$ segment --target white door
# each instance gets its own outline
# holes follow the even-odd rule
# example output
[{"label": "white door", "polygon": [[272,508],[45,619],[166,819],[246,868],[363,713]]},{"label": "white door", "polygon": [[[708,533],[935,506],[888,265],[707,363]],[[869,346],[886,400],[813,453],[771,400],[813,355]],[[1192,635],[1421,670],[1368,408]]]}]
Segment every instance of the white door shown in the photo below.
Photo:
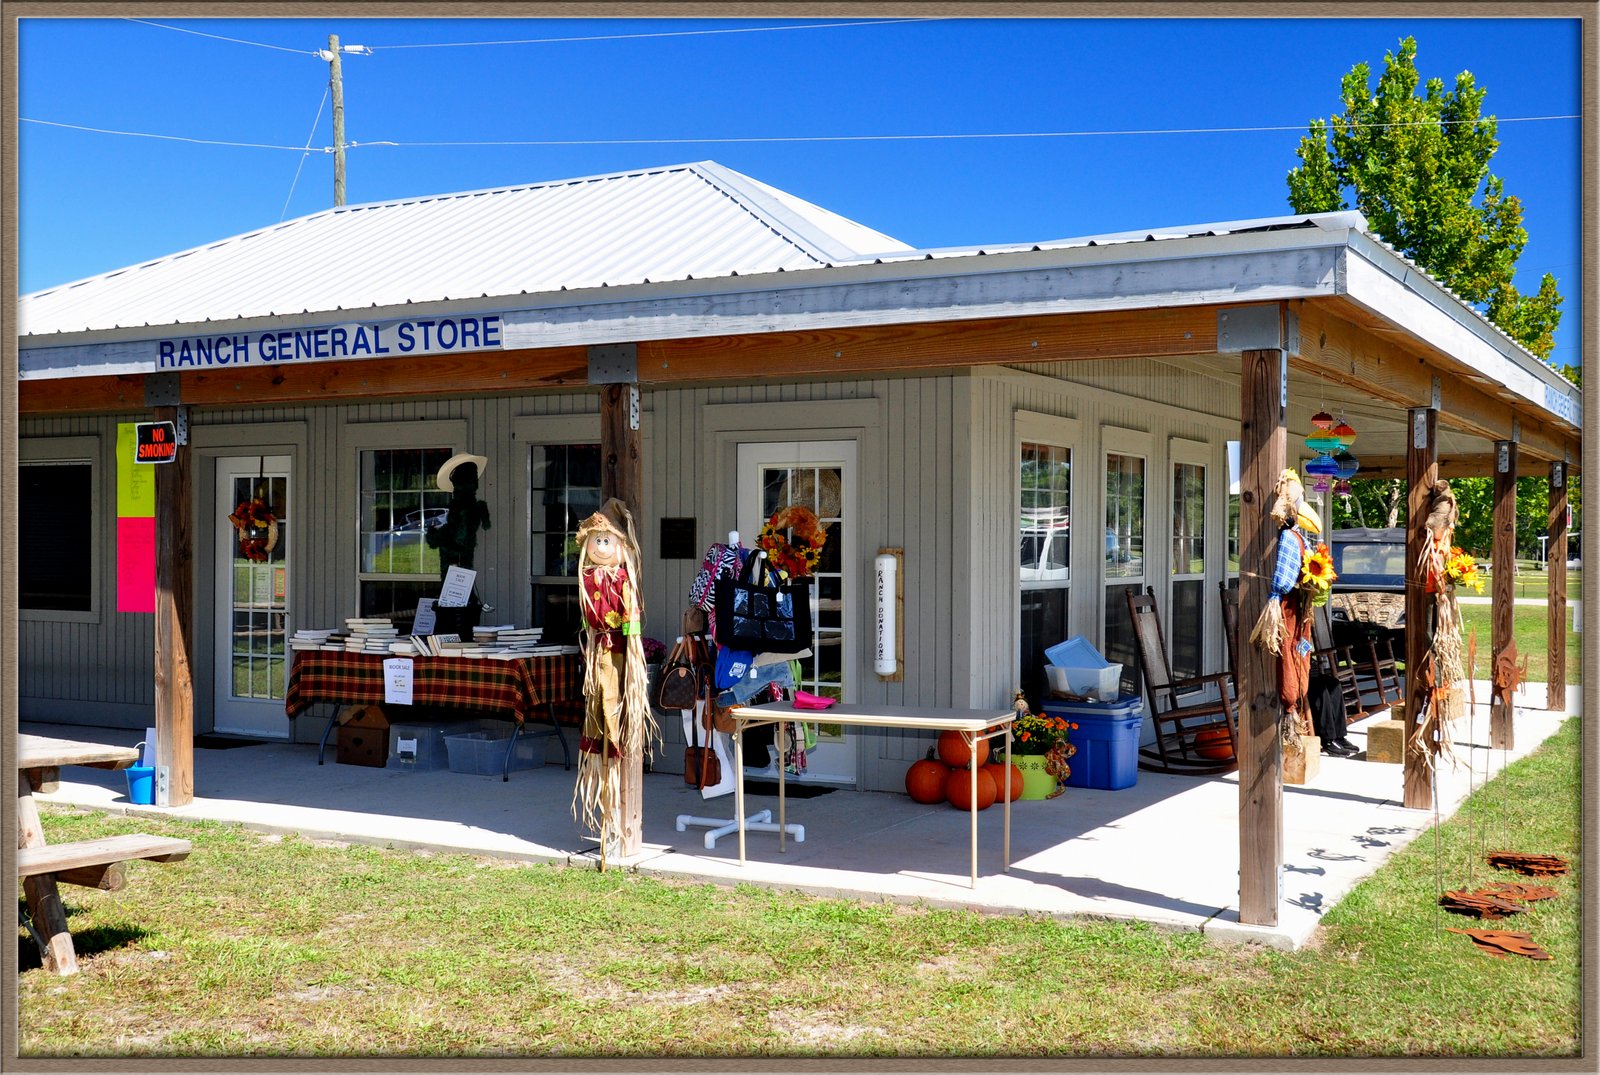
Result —
[{"label": "white door", "polygon": [[[289,722],[284,710],[288,668],[290,540],[289,456],[219,457],[216,470],[215,581],[213,592],[215,647],[213,698],[215,732],[267,738],[289,738]],[[240,534],[228,517],[238,506],[259,496],[268,503],[276,529],[267,536],[270,549],[257,551],[255,560],[241,547]]]},{"label": "white door", "polygon": [[[856,652],[859,647],[856,608],[861,594],[855,520],[856,444],[853,440],[740,444],[738,458],[738,527],[745,547],[752,547],[761,528],[777,509],[796,503],[814,511],[829,534],[811,590],[814,639],[811,656],[802,659],[801,689],[847,702],[855,700]],[[838,724],[827,724],[825,717],[816,724],[817,744],[808,751],[805,773],[787,778],[812,783],[855,785],[857,777],[858,736]]]}]

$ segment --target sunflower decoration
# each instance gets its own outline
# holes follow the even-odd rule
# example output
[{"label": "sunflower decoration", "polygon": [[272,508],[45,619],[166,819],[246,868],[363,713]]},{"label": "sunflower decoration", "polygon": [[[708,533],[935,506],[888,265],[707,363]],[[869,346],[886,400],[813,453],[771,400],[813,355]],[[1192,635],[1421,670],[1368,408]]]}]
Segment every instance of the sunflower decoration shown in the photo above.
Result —
[{"label": "sunflower decoration", "polygon": [[790,505],[775,512],[757,536],[756,547],[766,553],[769,561],[792,578],[808,577],[817,569],[827,537],[827,531],[813,511],[800,505]]},{"label": "sunflower decoration", "polygon": [[268,561],[278,539],[277,521],[266,499],[259,495],[251,499],[240,502],[228,519],[239,532],[239,550],[241,555],[254,562]]},{"label": "sunflower decoration", "polygon": [[1445,579],[1451,587],[1469,587],[1479,594],[1484,593],[1485,583],[1474,557],[1459,546],[1452,546],[1445,562]]},{"label": "sunflower decoration", "polygon": [[1329,599],[1332,584],[1337,577],[1327,544],[1319,544],[1315,550],[1307,552],[1302,563],[1300,585],[1307,595],[1313,607],[1324,605]]}]

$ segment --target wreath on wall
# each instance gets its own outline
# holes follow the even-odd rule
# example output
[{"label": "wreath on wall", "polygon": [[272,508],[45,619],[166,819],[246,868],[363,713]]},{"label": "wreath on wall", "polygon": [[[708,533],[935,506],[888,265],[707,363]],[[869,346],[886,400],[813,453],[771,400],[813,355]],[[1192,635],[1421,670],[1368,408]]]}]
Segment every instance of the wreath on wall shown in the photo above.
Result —
[{"label": "wreath on wall", "polygon": [[228,519],[239,533],[239,554],[252,562],[266,562],[278,542],[278,528],[276,518],[265,497],[264,459],[262,473],[254,498],[240,502]]}]

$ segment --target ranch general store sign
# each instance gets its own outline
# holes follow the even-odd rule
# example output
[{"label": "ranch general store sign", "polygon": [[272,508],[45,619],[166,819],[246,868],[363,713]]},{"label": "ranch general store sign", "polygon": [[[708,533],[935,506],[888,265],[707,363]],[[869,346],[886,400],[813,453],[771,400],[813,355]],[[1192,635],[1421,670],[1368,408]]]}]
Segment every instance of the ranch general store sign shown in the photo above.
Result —
[{"label": "ranch general store sign", "polygon": [[156,340],[157,371],[304,361],[331,361],[395,355],[421,355],[502,349],[502,314],[493,314],[351,323],[329,326]]}]

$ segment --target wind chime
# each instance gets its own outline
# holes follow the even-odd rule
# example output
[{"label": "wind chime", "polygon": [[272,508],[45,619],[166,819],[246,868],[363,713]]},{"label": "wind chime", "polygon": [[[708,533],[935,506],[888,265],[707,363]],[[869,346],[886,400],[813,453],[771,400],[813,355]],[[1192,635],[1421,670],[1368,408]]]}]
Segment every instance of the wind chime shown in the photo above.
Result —
[{"label": "wind chime", "polygon": [[1323,495],[1331,490],[1337,495],[1348,497],[1352,491],[1349,480],[1359,471],[1359,462],[1349,449],[1356,437],[1356,431],[1342,417],[1336,421],[1326,410],[1321,410],[1312,418],[1313,432],[1305,438],[1305,445],[1317,455],[1305,464],[1304,472],[1314,479],[1310,490]]}]

